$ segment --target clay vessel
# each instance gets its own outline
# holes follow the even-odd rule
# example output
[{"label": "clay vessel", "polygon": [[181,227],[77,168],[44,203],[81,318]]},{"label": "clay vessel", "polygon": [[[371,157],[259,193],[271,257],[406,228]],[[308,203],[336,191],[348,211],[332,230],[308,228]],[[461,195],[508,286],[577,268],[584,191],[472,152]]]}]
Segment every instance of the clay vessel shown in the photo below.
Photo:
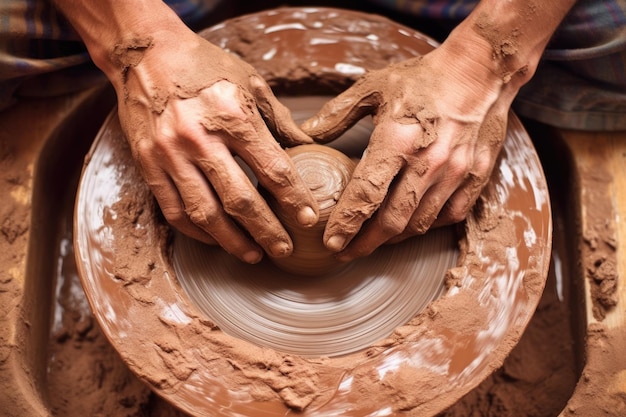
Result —
[{"label": "clay vessel", "polygon": [[287,230],[293,240],[294,248],[292,256],[279,258],[271,257],[273,263],[286,272],[299,275],[322,275],[336,270],[345,265],[335,259],[334,254],[323,245],[323,233],[329,217],[345,187],[350,179],[355,166],[356,162],[338,150],[322,145],[313,144],[296,146],[287,150],[295,165],[298,173],[303,179],[313,194],[319,204],[320,210],[319,222],[314,227],[303,227],[296,220],[287,215],[276,201],[270,198],[269,203],[275,213]]}]

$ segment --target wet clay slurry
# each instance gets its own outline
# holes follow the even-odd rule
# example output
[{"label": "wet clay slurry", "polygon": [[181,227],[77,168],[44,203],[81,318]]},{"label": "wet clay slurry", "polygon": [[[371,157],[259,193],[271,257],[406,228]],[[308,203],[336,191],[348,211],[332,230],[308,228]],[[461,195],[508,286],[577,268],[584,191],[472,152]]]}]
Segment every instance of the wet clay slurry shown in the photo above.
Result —
[{"label": "wet clay slurry", "polygon": [[[324,145],[302,145],[288,150],[296,167],[320,204],[320,224],[312,228],[304,228],[288,218],[286,226],[294,241],[294,253],[288,258],[270,259],[259,265],[246,265],[227,255],[219,248],[204,245],[178,234],[172,246],[174,268],[179,282],[193,303],[226,333],[258,345],[309,357],[345,355],[368,347],[391,334],[395,328],[407,322],[443,292],[445,272],[456,264],[457,254],[456,235],[452,227],[440,229],[421,237],[383,248],[368,257],[346,264],[338,263],[322,243],[323,227],[356,163],[344,153]],[[328,97],[303,97],[289,101],[299,115],[312,115]],[[359,139],[361,132],[348,131],[341,140]],[[271,201],[280,219],[285,214]]]},{"label": "wet clay slurry", "polygon": [[[75,223],[75,246],[82,283],[101,327],[130,368],[162,396],[193,415],[283,415],[291,409],[300,410],[302,415],[336,415],[351,416],[404,414],[426,416],[442,411],[482,381],[501,364],[523,332],[541,296],[549,263],[551,232],[550,208],[545,180],[532,144],[518,119],[511,114],[505,145],[491,180],[463,227],[458,265],[447,272],[445,294],[385,338],[360,351],[337,357],[305,357],[258,346],[226,334],[207,316],[198,311],[178,283],[169,258],[169,228],[163,224],[155,204],[135,168],[115,116],[108,118],[93,148],[79,187]],[[379,17],[328,9],[280,9],[227,22],[203,34],[212,41],[236,52],[257,67],[273,86],[282,86],[284,92],[332,88],[348,85],[354,77],[380,63],[424,53],[434,45],[417,33]],[[232,35],[244,27],[249,28],[238,37]]]},{"label": "wet clay slurry", "polygon": [[320,207],[320,215],[318,223],[314,227],[306,228],[301,226],[285,212],[275,199],[268,197],[271,207],[294,241],[294,252],[287,258],[273,258],[272,262],[281,269],[292,274],[319,276],[340,268],[342,264],[334,259],[333,253],[326,248],[323,243],[323,232],[329,216],[339,198],[350,179],[356,165],[356,161],[339,151],[329,147],[315,144],[287,148],[287,152],[293,161],[297,171],[313,194]]}]

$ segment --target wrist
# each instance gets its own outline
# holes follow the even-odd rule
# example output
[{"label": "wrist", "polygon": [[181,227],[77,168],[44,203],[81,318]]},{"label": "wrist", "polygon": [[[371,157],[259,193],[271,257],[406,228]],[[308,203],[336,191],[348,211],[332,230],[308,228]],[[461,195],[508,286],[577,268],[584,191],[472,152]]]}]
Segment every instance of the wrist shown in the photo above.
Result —
[{"label": "wrist", "polygon": [[444,44],[448,43],[448,47],[458,56],[457,60],[471,62],[473,76],[482,83],[503,89],[511,89],[517,91],[523,85],[530,80],[536,69],[543,49],[538,50],[521,44],[517,36],[517,31],[513,30],[507,34],[501,34],[500,30],[488,23],[468,19],[460,24],[450,35]]},{"label": "wrist", "polygon": [[94,2],[86,2],[79,0],[54,0],[56,4],[71,23],[85,44],[93,61],[107,76],[115,84],[120,81],[129,65],[136,65],[147,51],[155,46],[170,42],[186,32],[191,32],[169,6],[159,0],[101,0]]},{"label": "wrist", "polygon": [[566,14],[573,5],[576,0],[554,0],[538,3],[525,0],[482,0],[463,23],[456,28],[462,33],[461,37],[471,39],[475,42],[485,42],[490,46],[492,64],[496,73],[507,87],[517,90],[534,75],[544,50],[554,32]]}]

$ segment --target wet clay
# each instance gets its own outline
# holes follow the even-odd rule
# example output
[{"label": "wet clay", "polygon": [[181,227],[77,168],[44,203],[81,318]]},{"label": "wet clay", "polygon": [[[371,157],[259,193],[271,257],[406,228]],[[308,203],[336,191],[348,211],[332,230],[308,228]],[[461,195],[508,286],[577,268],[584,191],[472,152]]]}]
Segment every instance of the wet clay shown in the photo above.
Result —
[{"label": "wet clay", "polygon": [[[422,312],[367,348],[345,356],[308,358],[258,346],[225,334],[211,319],[197,311],[177,284],[169,258],[168,231],[134,165],[115,116],[106,122],[87,164],[78,194],[75,241],[80,275],[92,308],[99,314],[98,319],[104,331],[130,368],[158,393],[193,415],[283,415],[290,410],[300,410],[302,415],[339,412],[343,415],[390,414],[433,415],[449,406],[498,368],[520,337],[542,293],[548,268],[551,230],[549,204],[541,168],[519,121],[511,115],[504,149],[493,176],[462,229],[459,264],[446,275],[447,292]],[[406,28],[399,28],[383,18],[360,14],[342,18],[337,10],[309,9],[284,9],[246,18],[232,24],[256,29],[260,42],[249,49],[267,58],[255,63],[260,65],[274,57],[283,64],[281,75],[297,75],[294,68],[312,67],[311,71],[298,78],[296,85],[311,90],[317,74],[324,79],[329,67],[344,86],[369,67],[368,62],[383,62],[380,53],[389,58],[379,42],[392,42],[395,57],[415,56],[417,50],[429,49],[428,41]],[[237,37],[219,27],[204,34],[219,44],[237,41]],[[340,55],[332,56],[317,48],[327,44]],[[272,85],[279,85],[281,80],[265,72]],[[290,55],[298,43],[298,56]],[[323,59],[334,61],[327,67]]]},{"label": "wet clay", "polygon": [[[86,305],[86,299],[77,280],[71,245],[72,237],[71,228],[72,212],[68,210],[63,234],[58,242],[61,254],[57,291],[57,317],[50,340],[49,395],[50,410],[57,416],[109,415],[114,416],[180,416],[184,415],[153,394],[126,366],[128,361],[125,349],[110,344]],[[571,352],[565,336],[568,332],[566,308],[557,297],[553,282],[549,285],[535,314],[516,349],[509,355],[502,368],[453,407],[446,415],[513,416],[519,417],[554,416],[559,412],[558,399],[564,402],[568,394],[565,386],[572,383],[568,361]],[[25,241],[28,231],[29,199],[22,191],[31,180],[29,164],[23,163],[23,152],[15,150],[3,136],[0,142],[0,164],[1,168],[0,195],[13,197],[0,206],[0,221],[3,225],[0,240],[2,264],[17,266],[25,260]],[[21,300],[19,282],[12,268],[0,270],[0,306],[6,314],[0,314],[0,371],[5,371],[6,359],[25,346],[20,342],[16,345],[8,343],[6,336],[13,331],[10,320]],[[9,416],[26,416],[27,403],[14,401],[1,404]],[[0,378],[3,393],[9,394],[25,382],[5,379]],[[149,296],[137,307],[136,301],[131,305],[134,314],[146,311],[151,301]],[[161,324],[165,328],[180,315],[177,310],[169,310]],[[142,210],[129,208],[131,225],[141,225],[144,220],[136,214]],[[597,345],[600,356],[605,333],[600,329],[590,342]],[[117,291],[134,292],[137,301],[142,299],[131,280]],[[591,399],[603,389],[589,381],[585,381]],[[385,20],[372,18],[371,25],[379,29],[390,26]],[[155,345],[147,342],[145,355],[152,357]],[[577,415],[592,416],[595,410],[581,410]],[[137,206],[154,209],[147,199]],[[152,386],[165,386],[166,375]],[[174,345],[167,349],[174,359],[177,353]],[[141,368],[131,362],[131,368],[142,373]],[[149,367],[142,364],[144,371],[150,373]],[[24,322],[20,319],[26,329],[32,325]],[[148,319],[145,323],[155,326],[154,322]],[[248,414],[257,415],[261,408]],[[335,77],[344,83],[345,77]],[[122,267],[121,277],[127,276]],[[126,357],[123,362],[118,352]],[[176,363],[173,358],[170,363],[175,367]],[[142,193],[137,199],[147,197]],[[39,394],[33,391],[33,398]],[[41,383],[42,392],[46,390]]]},{"label": "wet clay", "polygon": [[293,220],[273,198],[268,199],[270,206],[290,235],[294,245],[294,250],[289,257],[272,258],[272,262],[281,269],[292,274],[316,276],[326,274],[345,265],[336,260],[333,253],[323,244],[323,234],[329,216],[350,179],[355,168],[356,162],[338,150],[320,145],[312,144],[298,146],[288,149],[287,154],[291,157],[298,173],[312,193],[319,205],[320,210],[318,223],[312,227],[303,227]]},{"label": "wet clay", "polygon": [[[110,415],[165,417],[178,417],[187,416],[155,395],[129,370],[102,333],[89,308],[78,279],[70,245],[60,260],[57,293],[57,306],[62,312],[52,331],[50,349],[49,389],[53,416]],[[484,417],[554,417],[562,410],[576,382],[567,308],[564,301],[558,299],[554,270],[552,271],[538,308],[519,343],[507,358],[502,367],[475,389],[444,413],[440,417],[465,417],[469,415]],[[65,227],[58,244],[71,240],[71,228]],[[71,222],[73,213],[69,209],[64,216],[66,224]]]},{"label": "wet clay", "polygon": [[[444,273],[456,264],[457,252],[455,228],[442,228],[406,242],[381,248],[370,256],[349,262],[338,262],[322,243],[323,225],[305,229],[290,218],[286,218],[286,229],[291,232],[295,250],[290,257],[273,259],[254,266],[245,265],[226,255],[220,248],[202,245],[180,234],[176,235],[171,247],[172,260],[178,281],[191,301],[225,333],[257,345],[312,358],[322,356],[340,356],[364,349],[386,337],[398,326],[403,325],[442,293]],[[315,196],[320,206],[320,222],[324,223],[334,208],[356,162],[340,151],[323,145],[302,145],[288,150],[298,171]],[[308,97],[291,98],[288,102],[296,117],[313,114],[330,97]],[[351,129],[339,140],[353,143],[356,139],[367,140],[372,129]],[[274,200],[270,201],[279,218],[287,217]]]},{"label": "wet clay", "polygon": [[588,278],[593,305],[592,309],[593,315],[598,321],[603,320],[608,312],[612,310],[617,304],[617,282],[618,278],[617,245],[616,215],[611,205],[597,203],[601,201],[612,201],[612,194],[611,185],[614,177],[605,165],[599,165],[589,169],[582,167],[578,182],[585,191],[580,200],[581,207],[585,207],[585,215],[591,220],[583,232],[582,239],[584,243],[581,247],[581,253],[583,260],[584,273]]}]

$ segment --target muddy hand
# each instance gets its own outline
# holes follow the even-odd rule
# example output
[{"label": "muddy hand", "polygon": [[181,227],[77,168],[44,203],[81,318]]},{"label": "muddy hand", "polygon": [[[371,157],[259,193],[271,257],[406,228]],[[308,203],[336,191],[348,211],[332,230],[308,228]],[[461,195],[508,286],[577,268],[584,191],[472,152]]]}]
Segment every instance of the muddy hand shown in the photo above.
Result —
[{"label": "muddy hand", "polygon": [[430,228],[459,222],[465,218],[488,180],[505,135],[507,113],[514,93],[503,87],[502,80],[487,70],[488,77],[481,73],[485,68],[474,69],[471,63],[464,64],[452,58],[454,54],[442,47],[426,55],[390,66],[385,69],[368,73],[350,88],[326,104],[320,112],[302,125],[303,130],[320,142],[332,141],[364,115],[373,114],[375,126],[365,153],[328,221],[324,236],[325,246],[338,253],[338,259],[348,260],[369,254],[382,244],[396,242],[415,235],[424,233]]},{"label": "muddy hand", "polygon": [[292,163],[275,138],[285,145],[312,142],[293,122],[287,109],[279,103],[268,86],[251,66],[190,32],[177,37],[134,39],[127,45],[117,45],[116,58],[124,74],[119,84],[114,84],[118,93],[120,119],[133,153],[167,220],[185,234],[208,243],[216,242],[229,252],[249,263],[258,262],[262,256],[262,249],[277,257],[290,255],[292,249],[291,239],[234,157],[239,156],[250,167],[261,184],[280,201],[286,211],[305,226],[313,225],[318,219],[317,204],[297,174]]}]

